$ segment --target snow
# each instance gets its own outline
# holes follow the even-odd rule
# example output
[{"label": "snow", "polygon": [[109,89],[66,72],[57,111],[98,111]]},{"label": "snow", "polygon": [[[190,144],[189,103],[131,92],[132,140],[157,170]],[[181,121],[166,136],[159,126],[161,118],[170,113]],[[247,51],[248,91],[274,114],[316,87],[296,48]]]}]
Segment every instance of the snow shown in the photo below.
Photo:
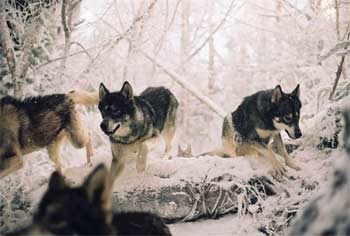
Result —
[{"label": "snow", "polygon": [[170,225],[170,230],[174,236],[189,236],[187,235],[196,236],[222,236],[226,235],[235,236],[247,235],[252,236],[266,236],[261,232],[259,232],[252,218],[247,216],[240,217],[232,215],[228,215],[219,219],[213,220],[212,219],[206,220],[200,220],[196,222],[191,222],[181,223]]},{"label": "snow", "polygon": [[[264,160],[251,157],[224,158],[205,156],[197,158],[178,157],[175,152],[171,160],[158,159],[164,148],[163,142],[156,144],[150,153],[146,173],[137,173],[133,157],[120,179],[116,181],[113,191],[121,198],[126,197],[128,192],[135,190],[154,189],[186,182],[200,182],[206,178],[210,180],[229,173],[241,184],[256,176],[265,176],[273,181],[277,194],[258,201],[233,215],[227,215],[218,219],[201,219],[195,222],[182,222],[169,225],[174,235],[266,235],[260,231],[283,235],[296,215],[319,192],[324,193],[335,166],[343,165],[342,124],[339,111],[350,108],[349,89],[349,79],[342,76],[333,100],[328,99],[339,60],[335,53],[329,54],[338,45],[335,30],[334,8],[332,0],[314,8],[311,1],[283,2],[278,7],[275,1],[237,1],[237,8],[230,13],[223,26],[214,35],[215,54],[214,72],[208,69],[208,53],[206,47],[184,65],[180,62],[189,55],[179,55],[193,52],[204,42],[211,30],[206,19],[210,17],[214,26],[218,25],[232,0],[218,1],[211,7],[204,1],[186,1],[192,7],[188,17],[188,45],[181,45],[182,36],[185,26],[182,21],[181,1],[158,1],[154,9],[139,26],[124,36],[125,40],[115,43],[115,39],[122,35],[147,8],[148,1],[113,0],[83,0],[81,10],[81,21],[72,32],[72,43],[69,57],[63,72],[60,60],[54,60],[62,56],[64,43],[62,34],[48,43],[49,38],[41,37],[38,46],[44,44],[45,55],[53,62],[48,63],[46,58],[37,58],[39,64],[31,64],[28,74],[30,84],[24,81],[25,94],[32,95],[65,92],[75,89],[97,90],[100,81],[114,90],[119,89],[123,81],[127,80],[131,82],[137,94],[149,86],[166,86],[179,98],[181,110],[178,114],[177,129],[173,149],[190,144],[195,154],[213,150],[221,144],[220,140],[222,116],[236,108],[244,97],[263,89],[270,89],[280,83],[284,91],[289,91],[300,82],[302,105],[300,125],[304,136],[298,140],[291,140],[283,133],[283,140],[299,146],[291,155],[303,170],[297,171],[287,168],[286,176],[277,181],[269,175],[270,167]],[[46,188],[47,181],[55,167],[43,150],[26,155],[24,167],[12,175],[0,180],[0,234],[29,222],[32,213]],[[61,159],[68,182],[73,185],[79,184],[92,168],[101,162],[109,165],[111,161],[109,141],[99,128],[100,114],[96,109],[82,109],[81,110],[91,132],[95,154],[92,165],[86,165],[85,150],[77,150],[69,144],[64,145]],[[10,92],[12,80],[7,72],[7,63],[2,63],[4,67],[0,67],[0,93]],[[48,33],[58,31],[56,25],[61,25],[60,16],[53,15],[57,22],[47,22]],[[211,73],[215,74],[213,90],[208,89],[208,78]],[[230,187],[231,181],[223,181],[217,184],[224,188]],[[170,202],[168,210],[178,207],[175,202]],[[350,60],[345,60],[344,70],[349,68]],[[341,16],[349,15],[345,9],[340,9]],[[345,28],[346,21],[341,21],[340,29]],[[24,32],[18,32],[25,40],[27,36]],[[28,28],[21,22],[17,22],[21,28]],[[332,205],[323,208],[331,212]],[[305,13],[310,15],[310,19],[305,19]],[[148,59],[144,55],[152,55]]]},{"label": "snow", "polygon": [[[273,196],[260,203],[259,208],[264,210],[258,214],[254,206],[248,209],[249,215],[231,215],[215,220],[203,219],[197,222],[171,224],[170,227],[175,235],[232,235],[240,235],[244,234],[255,235],[262,235],[258,228],[269,225],[277,212],[283,212],[287,209],[295,211],[302,207],[293,208],[293,204],[298,203],[304,205],[311,197],[319,189],[327,182],[332,171],[334,162],[344,154],[341,149],[321,151],[313,147],[306,147],[296,151],[292,155],[302,170],[298,172],[288,168],[287,175],[277,187],[283,189],[284,193]],[[254,157],[223,158],[206,156],[194,158],[175,157],[171,160],[164,160],[154,157],[151,152],[146,173],[136,173],[134,159],[130,161],[123,175],[115,182],[114,191],[118,191],[118,197],[133,189],[159,188],[163,186],[168,186],[183,180],[198,182],[205,176],[211,179],[229,172],[239,179],[246,180],[254,176],[268,175],[269,166]],[[12,176],[6,178],[0,182],[1,193],[4,199],[12,200],[12,206],[15,192],[23,189],[23,193],[20,193],[20,197],[24,197],[25,202],[30,203],[30,210],[14,210],[9,202],[4,210],[6,222],[2,229],[12,228],[16,225],[28,222],[32,208],[39,200],[46,187],[45,182],[54,169],[45,152],[41,151],[30,154],[26,158],[25,167]],[[73,167],[66,168],[64,172],[71,184],[79,184],[92,167],[85,165],[84,151],[78,151],[72,148],[65,148],[63,155],[66,161],[68,154],[72,157],[69,162]],[[110,156],[108,148],[104,147],[95,148],[96,153],[93,160],[94,165],[100,162],[110,163]],[[282,214],[280,221],[286,220]],[[79,162],[84,166],[78,166]]]}]

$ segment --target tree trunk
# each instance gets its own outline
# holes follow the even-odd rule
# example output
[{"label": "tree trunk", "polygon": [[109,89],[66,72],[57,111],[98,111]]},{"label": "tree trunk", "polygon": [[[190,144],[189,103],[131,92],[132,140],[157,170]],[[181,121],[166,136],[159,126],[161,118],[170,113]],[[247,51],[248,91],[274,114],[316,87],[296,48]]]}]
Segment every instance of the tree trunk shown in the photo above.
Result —
[{"label": "tree trunk", "polygon": [[0,43],[4,52],[7,62],[8,67],[10,72],[15,90],[14,91],[15,96],[16,94],[17,75],[16,70],[16,59],[12,41],[7,23],[7,14],[5,10],[5,1],[0,1]]},{"label": "tree trunk", "polygon": [[[208,91],[210,95],[212,93],[214,89],[215,77],[215,51],[214,40],[214,36],[212,35],[209,40],[208,45]],[[212,17],[215,13],[215,2],[213,1],[209,1],[208,4],[208,20],[210,31],[211,32],[213,31],[215,26],[213,22]]]}]

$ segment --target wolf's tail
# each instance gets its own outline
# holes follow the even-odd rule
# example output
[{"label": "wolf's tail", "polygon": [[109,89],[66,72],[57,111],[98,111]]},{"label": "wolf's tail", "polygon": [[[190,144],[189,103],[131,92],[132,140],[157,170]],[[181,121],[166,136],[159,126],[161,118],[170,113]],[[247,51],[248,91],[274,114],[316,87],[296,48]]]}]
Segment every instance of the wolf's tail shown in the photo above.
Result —
[{"label": "wolf's tail", "polygon": [[83,105],[86,106],[90,106],[97,105],[99,102],[99,94],[96,92],[88,92],[80,90],[74,90],[68,93],[68,97],[72,99],[75,104]]},{"label": "wolf's tail", "polygon": [[228,153],[223,150],[214,150],[209,152],[208,152],[197,155],[196,157],[208,155],[211,156],[218,156],[224,158],[228,158],[236,156],[233,154]]}]

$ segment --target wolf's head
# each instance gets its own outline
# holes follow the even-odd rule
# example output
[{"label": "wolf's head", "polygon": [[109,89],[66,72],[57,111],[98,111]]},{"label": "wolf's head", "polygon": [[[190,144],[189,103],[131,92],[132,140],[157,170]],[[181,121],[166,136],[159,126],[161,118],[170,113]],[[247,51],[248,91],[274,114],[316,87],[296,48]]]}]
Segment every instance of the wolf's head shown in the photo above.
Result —
[{"label": "wolf's head", "polygon": [[136,113],[136,108],[131,85],[126,81],[123,85],[120,91],[116,92],[111,92],[105,87],[103,83],[100,84],[99,92],[100,100],[98,107],[101,113],[103,120],[100,126],[103,132],[107,135],[113,138],[118,139],[118,137],[123,137],[128,136],[131,132],[130,126],[134,117]]},{"label": "wolf's head", "polygon": [[273,124],[276,129],[281,130],[285,130],[290,138],[295,139],[299,138],[303,135],[299,127],[299,120],[300,116],[301,102],[299,98],[300,96],[300,90],[299,85],[290,93],[284,93],[282,90],[280,84],[272,90],[272,95],[271,100],[272,104],[272,108]]},{"label": "wolf's head", "polygon": [[29,230],[31,234],[76,235],[99,235],[108,234],[110,230],[109,226],[112,219],[111,198],[111,185],[109,173],[104,165],[101,164],[95,168],[80,187],[73,188],[66,185],[64,179],[58,172],[54,172],[50,178],[47,192],[44,195],[40,203],[37,211],[34,215],[33,224]]}]

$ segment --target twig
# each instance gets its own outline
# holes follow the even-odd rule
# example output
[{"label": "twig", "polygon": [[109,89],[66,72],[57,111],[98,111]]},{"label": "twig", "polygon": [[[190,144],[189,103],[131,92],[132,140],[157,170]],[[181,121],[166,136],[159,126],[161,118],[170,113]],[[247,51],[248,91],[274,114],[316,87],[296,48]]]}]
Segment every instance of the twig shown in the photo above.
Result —
[{"label": "twig", "polygon": [[63,54],[63,59],[60,66],[59,73],[59,80],[61,80],[64,74],[67,58],[68,53],[69,53],[71,37],[71,17],[68,17],[72,14],[67,12],[69,12],[72,10],[70,6],[71,6],[71,1],[69,0],[62,0],[61,13],[62,24],[65,37],[64,49]]},{"label": "twig", "polygon": [[119,36],[111,42],[108,42],[96,55],[89,64],[89,66],[82,72],[83,74],[88,70],[92,67],[91,66],[104,52],[112,50],[120,41],[130,34],[130,32],[134,30],[139,23],[141,22],[149,15],[156,4],[158,0],[154,0],[148,7],[146,12],[142,15],[135,18],[133,22],[129,27],[127,30],[126,30]]},{"label": "twig", "polygon": [[[343,67],[345,59],[345,55],[344,54],[341,58],[341,60],[338,66],[336,73],[336,77],[333,85],[332,90],[329,97],[329,100],[332,100],[333,96],[335,92],[341,75],[343,70]],[[347,39],[349,43],[349,45],[346,46],[345,47],[346,50],[348,46],[350,46],[350,41],[349,42],[350,37],[350,33],[349,31],[347,38]]]},{"label": "twig", "polygon": [[348,40],[346,41],[340,42],[338,43],[326,53],[325,53],[319,57],[319,63],[321,63],[321,62],[329,57],[335,53],[340,50],[345,49],[348,47],[350,47],[350,41]]},{"label": "twig", "polygon": [[299,14],[305,16],[308,21],[309,21],[313,18],[310,15],[302,11],[295,6],[287,0],[280,0],[286,5],[291,8]]},{"label": "twig", "polygon": [[172,79],[176,82],[183,88],[184,88],[203,103],[204,104],[208,106],[212,111],[222,118],[223,118],[228,114],[217,105],[209,98],[204,95],[197,89],[185,79],[183,78],[175,72],[168,69],[161,64],[159,63],[152,57],[145,52],[140,49],[140,51],[142,55],[153,63],[165,73]]},{"label": "twig", "polygon": [[235,2],[237,1],[233,0],[232,0],[230,5],[227,11],[222,19],[219,23],[214,29],[202,43],[199,47],[192,52],[186,59],[185,62],[189,61],[196,55],[200,52],[213,36],[223,25],[226,21],[227,18],[231,11],[233,7]]},{"label": "twig", "polygon": [[336,77],[333,85],[332,90],[329,97],[329,100],[332,100],[333,96],[335,92],[341,75],[345,59],[345,56],[342,56],[336,72]]}]

